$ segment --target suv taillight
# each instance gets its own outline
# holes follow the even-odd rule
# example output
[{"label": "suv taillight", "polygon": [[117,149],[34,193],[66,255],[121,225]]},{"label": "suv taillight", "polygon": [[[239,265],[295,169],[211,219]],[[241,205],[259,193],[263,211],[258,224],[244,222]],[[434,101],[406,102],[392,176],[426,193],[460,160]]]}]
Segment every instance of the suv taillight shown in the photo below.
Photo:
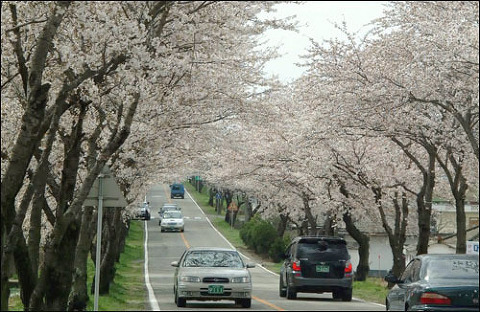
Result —
[{"label": "suv taillight", "polygon": [[352,273],[352,264],[348,259],[345,264],[345,268],[344,272],[347,273]]},{"label": "suv taillight", "polygon": [[301,271],[300,262],[301,261],[294,261],[292,264],[292,270],[295,271]]}]

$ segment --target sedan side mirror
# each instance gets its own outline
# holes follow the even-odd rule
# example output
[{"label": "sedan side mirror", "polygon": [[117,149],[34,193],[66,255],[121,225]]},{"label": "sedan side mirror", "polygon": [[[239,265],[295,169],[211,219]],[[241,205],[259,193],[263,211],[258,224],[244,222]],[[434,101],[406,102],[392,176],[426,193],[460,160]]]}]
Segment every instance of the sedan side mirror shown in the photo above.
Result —
[{"label": "sedan side mirror", "polygon": [[400,283],[404,282],[403,281],[397,278],[394,274],[390,272],[390,273],[387,274],[384,278],[384,280],[390,283],[396,284]]},{"label": "sedan side mirror", "polygon": [[255,264],[251,263],[247,263],[246,266],[246,268],[255,268]]},{"label": "sedan side mirror", "polygon": [[171,266],[176,267],[180,266],[179,265],[178,261],[173,261],[172,263],[171,261]]}]

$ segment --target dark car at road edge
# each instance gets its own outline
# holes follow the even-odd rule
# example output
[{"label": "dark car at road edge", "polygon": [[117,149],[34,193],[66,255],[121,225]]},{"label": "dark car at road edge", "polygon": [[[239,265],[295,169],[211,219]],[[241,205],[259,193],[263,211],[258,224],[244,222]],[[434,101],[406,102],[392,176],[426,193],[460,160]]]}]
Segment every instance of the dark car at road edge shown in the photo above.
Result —
[{"label": "dark car at road edge", "polygon": [[479,311],[479,276],[478,255],[470,254],[426,254],[416,256],[409,262],[404,271],[399,278],[390,273],[385,278],[386,281],[395,284],[388,293],[386,299],[386,311],[409,311]]},{"label": "dark car at road edge", "polygon": [[287,297],[287,299],[296,299],[297,293],[301,292],[308,293],[316,293],[331,292],[334,299],[341,299],[344,301],[352,301],[353,277],[352,266],[346,245],[346,241],[342,238],[338,237],[320,236],[303,236],[294,238],[287,248],[286,252],[284,256],[285,259],[281,268],[279,286],[279,293],[281,297]]}]

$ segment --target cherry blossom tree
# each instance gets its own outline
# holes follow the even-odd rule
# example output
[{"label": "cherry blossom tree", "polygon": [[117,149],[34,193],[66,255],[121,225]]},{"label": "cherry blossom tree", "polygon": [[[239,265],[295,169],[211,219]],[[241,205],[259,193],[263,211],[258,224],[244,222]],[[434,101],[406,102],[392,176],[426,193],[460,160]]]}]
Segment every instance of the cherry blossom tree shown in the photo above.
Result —
[{"label": "cherry blossom tree", "polygon": [[[145,181],[171,178],[168,166],[157,172],[156,168],[172,155],[184,151],[172,143],[180,142],[193,133],[198,137],[200,126],[214,123],[236,114],[249,84],[260,82],[261,66],[271,55],[250,51],[256,46],[254,36],[271,27],[286,27],[281,21],[258,21],[254,16],[263,9],[268,10],[276,3],[228,2],[128,2],[115,4],[99,2],[37,2],[31,3],[9,2],[2,5],[2,93],[2,143],[2,241],[2,304],[8,302],[9,258],[15,258],[25,308],[65,310],[71,288],[75,259],[75,250],[82,221],[82,205],[96,177],[108,161],[120,179],[129,203],[144,194]],[[29,228],[31,248],[27,251],[22,224]],[[82,302],[72,302],[70,307],[85,306]],[[51,223],[43,223],[41,210]],[[22,200],[18,210],[15,202]],[[46,242],[36,249],[41,240]]]}]

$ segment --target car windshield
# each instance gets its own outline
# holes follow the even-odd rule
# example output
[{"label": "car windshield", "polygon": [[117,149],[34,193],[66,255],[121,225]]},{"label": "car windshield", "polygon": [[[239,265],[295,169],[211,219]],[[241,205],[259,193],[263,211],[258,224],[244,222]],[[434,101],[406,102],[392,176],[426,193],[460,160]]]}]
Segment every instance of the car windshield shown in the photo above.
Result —
[{"label": "car windshield", "polygon": [[180,211],[168,211],[164,213],[164,218],[177,219],[182,218],[182,215]]},{"label": "car windshield", "polygon": [[180,210],[176,207],[170,206],[165,206],[167,207],[162,207],[161,211],[163,212],[170,211],[176,211]]},{"label": "car windshield", "polygon": [[183,263],[183,266],[188,267],[226,267],[239,268],[243,267],[243,263],[240,257],[237,252],[231,251],[192,251],[187,254]]},{"label": "car windshield", "polygon": [[479,275],[479,271],[478,260],[464,259],[434,259],[429,261],[426,267],[426,275],[429,280],[436,279],[474,279],[478,280]]}]

